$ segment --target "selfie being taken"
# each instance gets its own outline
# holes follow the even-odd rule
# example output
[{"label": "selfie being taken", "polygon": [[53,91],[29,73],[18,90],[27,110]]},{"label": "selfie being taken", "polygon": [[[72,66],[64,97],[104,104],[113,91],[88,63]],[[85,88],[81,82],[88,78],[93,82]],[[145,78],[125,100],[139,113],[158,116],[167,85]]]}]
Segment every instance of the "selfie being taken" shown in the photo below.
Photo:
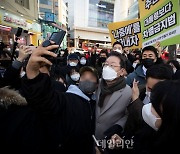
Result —
[{"label": "selfie being taken", "polygon": [[180,1],[176,0],[0,0],[0,154],[10,154],[14,153],[23,154],[152,154],[172,152],[179,153],[178,140],[180,136],[180,97],[178,93],[180,89],[180,29],[179,21]]}]

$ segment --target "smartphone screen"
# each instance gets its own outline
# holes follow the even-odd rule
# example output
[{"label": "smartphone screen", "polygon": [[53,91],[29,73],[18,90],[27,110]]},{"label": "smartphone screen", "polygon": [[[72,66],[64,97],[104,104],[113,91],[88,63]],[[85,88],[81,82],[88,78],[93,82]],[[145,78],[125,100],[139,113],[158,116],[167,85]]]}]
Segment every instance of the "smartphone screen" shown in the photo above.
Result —
[{"label": "smartphone screen", "polygon": [[53,32],[50,37],[49,40],[55,41],[56,36],[58,32]]},{"label": "smartphone screen", "polygon": [[[51,50],[51,52],[58,53],[59,51],[60,46],[63,40],[66,33],[66,31],[62,30],[58,31],[60,32],[53,32],[49,38],[49,39],[43,42],[42,45],[44,47],[46,47],[52,45],[50,41],[53,41],[55,45],[59,45],[59,48]],[[46,57],[47,59],[47,56]]]},{"label": "smartphone screen", "polygon": [[61,30],[58,32],[53,32],[50,37],[49,40],[50,40],[54,41],[56,45],[60,45],[63,40],[66,33],[66,31]]}]

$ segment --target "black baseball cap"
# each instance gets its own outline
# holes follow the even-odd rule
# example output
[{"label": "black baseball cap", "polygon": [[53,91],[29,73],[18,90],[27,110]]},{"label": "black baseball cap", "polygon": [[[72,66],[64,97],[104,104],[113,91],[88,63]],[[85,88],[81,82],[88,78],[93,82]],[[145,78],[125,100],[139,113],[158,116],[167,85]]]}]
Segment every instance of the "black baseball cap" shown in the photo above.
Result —
[{"label": "black baseball cap", "polygon": [[67,59],[69,60],[73,59],[71,60],[79,60],[79,56],[75,53],[73,53],[69,55]]}]

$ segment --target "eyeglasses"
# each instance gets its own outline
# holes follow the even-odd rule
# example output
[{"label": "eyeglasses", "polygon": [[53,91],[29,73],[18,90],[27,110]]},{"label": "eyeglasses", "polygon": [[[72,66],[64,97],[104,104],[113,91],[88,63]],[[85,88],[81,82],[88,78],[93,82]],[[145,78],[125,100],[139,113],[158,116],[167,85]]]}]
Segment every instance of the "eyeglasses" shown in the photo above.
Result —
[{"label": "eyeglasses", "polygon": [[119,65],[114,65],[106,63],[105,63],[101,66],[105,67],[109,66],[110,67],[114,69],[114,68],[119,67],[121,66]]}]

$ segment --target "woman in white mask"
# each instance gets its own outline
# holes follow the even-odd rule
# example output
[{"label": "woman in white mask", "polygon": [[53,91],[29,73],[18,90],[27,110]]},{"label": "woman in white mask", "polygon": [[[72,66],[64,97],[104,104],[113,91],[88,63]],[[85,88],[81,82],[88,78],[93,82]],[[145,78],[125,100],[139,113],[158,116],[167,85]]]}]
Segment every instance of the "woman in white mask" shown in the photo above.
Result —
[{"label": "woman in white mask", "polygon": [[66,80],[68,88],[70,85],[77,85],[79,82],[80,76],[79,72],[79,68],[75,67],[72,67],[68,74],[66,76]]},{"label": "woman in white mask", "polygon": [[78,71],[77,73],[74,69],[74,71],[71,71],[70,74],[71,79],[75,82],[78,82],[80,78],[80,75]]},{"label": "woman in white mask", "polygon": [[177,94],[178,91],[180,91],[180,81],[169,81],[168,80],[157,83],[154,87],[151,94],[151,102],[152,104],[145,105],[143,108],[142,113],[143,118],[146,123],[155,130],[157,131],[156,135],[157,137],[155,141],[153,142],[153,146],[154,150],[159,149],[159,151],[163,152],[169,151],[173,149],[174,150],[178,149],[179,151],[178,144],[179,142],[175,141],[180,137],[180,108],[180,95]]},{"label": "woman in white mask", "polygon": [[158,131],[159,127],[161,126],[162,120],[161,118],[156,111],[152,105],[152,103],[147,103],[149,104],[144,105],[142,109],[142,116],[144,121],[151,127],[155,130]]}]

